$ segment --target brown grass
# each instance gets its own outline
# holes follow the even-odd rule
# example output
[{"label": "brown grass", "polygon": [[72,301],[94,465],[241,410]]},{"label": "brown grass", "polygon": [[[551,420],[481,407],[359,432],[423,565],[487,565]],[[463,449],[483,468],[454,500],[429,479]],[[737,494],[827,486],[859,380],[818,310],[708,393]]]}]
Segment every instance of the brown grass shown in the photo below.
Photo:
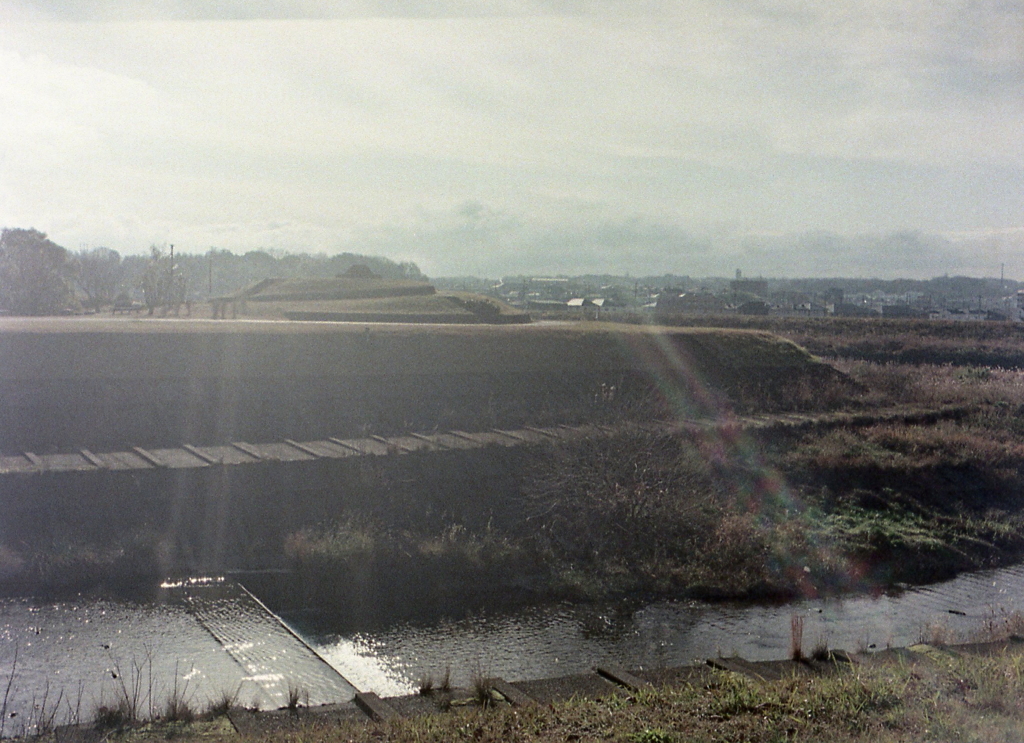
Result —
[{"label": "brown grass", "polygon": [[[532,707],[512,708],[504,704],[464,707],[445,713],[379,724],[355,722],[335,726],[308,726],[297,732],[268,733],[263,740],[272,743],[300,740],[311,743],[390,741],[394,743],[465,740],[534,743],[603,740],[655,743],[693,741],[769,743],[785,740],[816,741],[826,740],[838,743],[916,743],[921,740],[1007,742],[1024,738],[1024,656],[1011,653],[989,657],[941,655],[919,664],[877,662],[833,675],[795,677],[759,683],[735,674],[715,672],[698,684],[643,689],[628,695],[613,695],[599,699],[577,699]],[[167,734],[159,728],[133,735],[133,741],[156,740]]]}]

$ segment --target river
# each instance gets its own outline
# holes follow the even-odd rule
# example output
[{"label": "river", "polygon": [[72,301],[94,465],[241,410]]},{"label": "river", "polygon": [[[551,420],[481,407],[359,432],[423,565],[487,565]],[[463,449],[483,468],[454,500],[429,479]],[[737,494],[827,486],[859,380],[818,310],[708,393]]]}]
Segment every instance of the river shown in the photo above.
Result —
[{"label": "river", "polygon": [[596,664],[611,662],[629,668],[675,666],[710,657],[737,655],[753,661],[786,658],[790,650],[792,616],[803,616],[803,651],[809,654],[817,643],[853,651],[906,646],[925,640],[968,641],[990,625],[997,625],[1015,611],[1024,611],[1024,564],[1003,569],[963,575],[951,581],[889,594],[806,600],[771,605],[662,600],[642,603],[543,606],[502,613],[476,612],[469,616],[424,624],[412,622],[362,629],[344,627],[344,619],[310,613],[290,615],[287,620],[326,660],[357,687],[393,695],[414,692],[420,679],[430,674],[437,682],[449,668],[455,685],[468,685],[474,675],[499,676],[511,681],[583,673]]},{"label": "river", "polygon": [[581,605],[560,604],[498,612],[484,611],[424,623],[399,622],[370,627],[349,627],[345,618],[306,610],[278,618],[240,586],[217,578],[163,587],[155,601],[143,603],[94,599],[54,602],[20,599],[0,599],[0,699],[5,699],[3,734],[17,734],[46,723],[90,719],[99,705],[111,706],[132,698],[142,716],[160,712],[174,692],[199,709],[227,694],[241,704],[268,709],[282,706],[297,692],[300,702],[314,705],[351,699],[355,688],[375,691],[382,696],[411,693],[428,674],[438,683],[449,672],[454,685],[468,685],[475,675],[500,676],[511,681],[579,673],[606,661],[633,668],[680,665],[708,657],[738,655],[751,660],[783,658],[789,653],[791,617],[803,616],[805,653],[820,643],[853,651],[909,645],[924,639],[966,640],[1024,607],[1024,565],[965,575],[944,583],[876,596],[812,599],[772,605],[667,600]]}]

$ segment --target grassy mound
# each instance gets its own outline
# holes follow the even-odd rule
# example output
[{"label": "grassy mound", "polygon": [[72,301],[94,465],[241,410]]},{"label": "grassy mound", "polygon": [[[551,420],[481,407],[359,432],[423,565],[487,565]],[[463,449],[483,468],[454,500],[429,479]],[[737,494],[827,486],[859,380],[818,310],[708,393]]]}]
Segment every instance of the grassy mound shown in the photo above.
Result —
[{"label": "grassy mound", "polygon": [[273,302],[247,306],[246,316],[275,317],[291,320],[347,322],[450,323],[484,323],[501,324],[524,323],[531,321],[529,315],[497,300],[480,295],[444,293],[440,294],[302,302]]}]

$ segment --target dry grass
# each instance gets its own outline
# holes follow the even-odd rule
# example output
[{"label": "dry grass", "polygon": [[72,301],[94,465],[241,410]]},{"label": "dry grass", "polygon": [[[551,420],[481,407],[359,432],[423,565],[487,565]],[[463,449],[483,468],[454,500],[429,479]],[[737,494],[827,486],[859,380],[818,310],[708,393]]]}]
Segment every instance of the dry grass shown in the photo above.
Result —
[{"label": "dry grass", "polygon": [[[442,714],[380,724],[350,723],[335,728],[309,727],[297,732],[267,733],[266,743],[282,743],[293,740],[315,743],[390,741],[396,743],[435,741],[507,741],[527,743],[603,740],[655,743],[691,741],[773,743],[784,740],[833,741],[840,743],[900,743],[959,740],[992,743],[1021,740],[1024,734],[1024,660],[1019,654],[983,657],[940,655],[913,667],[900,662],[873,664],[828,676],[800,677],[761,683],[730,673],[713,673],[701,684],[656,688],[596,700],[576,699],[544,706],[511,708],[504,704],[465,707]],[[165,732],[158,728],[132,736],[136,740],[159,739]],[[186,730],[179,738],[191,739]]]}]

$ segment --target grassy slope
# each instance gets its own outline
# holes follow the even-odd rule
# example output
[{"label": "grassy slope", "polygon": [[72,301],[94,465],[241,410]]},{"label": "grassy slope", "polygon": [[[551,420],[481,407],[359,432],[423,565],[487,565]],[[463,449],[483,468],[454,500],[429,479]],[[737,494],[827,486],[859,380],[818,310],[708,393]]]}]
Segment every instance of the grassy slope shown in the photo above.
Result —
[{"label": "grassy slope", "polygon": [[[388,741],[395,743],[438,741],[491,741],[533,743],[610,740],[638,743],[730,742],[771,743],[788,740],[846,743],[916,743],[920,741],[972,741],[1000,743],[1024,739],[1024,656],[1012,650],[992,656],[957,655],[934,652],[914,663],[875,660],[869,664],[821,676],[814,675],[759,682],[725,672],[710,672],[698,683],[642,689],[632,693],[519,708],[471,704],[446,713],[382,723],[315,724],[315,717],[298,715],[299,722],[269,727],[259,739],[271,743],[318,743]],[[238,741],[215,721],[190,723],[170,722],[121,731],[98,731],[95,738],[141,742],[172,740]]]},{"label": "grassy slope", "polygon": [[[939,578],[960,570],[1007,562],[1024,555],[1024,501],[1020,487],[1024,464],[1024,428],[1016,414],[1024,408],[1024,376],[1021,372],[846,362],[840,368],[860,385],[858,393],[837,397],[828,376],[798,346],[761,332],[695,329],[667,333],[649,328],[621,328],[598,324],[506,328],[381,326],[371,337],[385,341],[373,359],[440,372],[456,363],[481,369],[592,368],[627,363],[658,371],[655,376],[704,389],[691,373],[699,360],[704,378],[756,383],[747,403],[765,400],[764,380],[776,380],[795,407],[843,404],[862,410],[888,404],[965,405],[975,409],[960,421],[905,426],[859,425],[828,431],[776,431],[763,438],[713,429],[666,441],[639,430],[607,442],[553,449],[537,459],[517,508],[520,526],[486,533],[467,533],[455,513],[443,531],[415,530],[396,535],[378,525],[346,521],[320,531],[295,535],[292,558],[311,575],[332,576],[358,565],[384,575],[456,576],[460,585],[491,587],[513,573],[543,593],[596,596],[636,590],[731,595],[836,591]],[[323,342],[364,340],[362,326],[338,331],[295,323],[135,323],[95,321],[63,324],[61,328],[93,328],[105,335],[181,335],[175,331],[307,337]],[[88,368],[88,353],[81,353],[76,369]]]},{"label": "grassy slope", "polygon": [[[611,439],[553,448],[538,456],[519,505],[522,526],[505,533],[439,535],[430,533],[408,535],[395,553],[421,554],[421,545],[435,545],[413,562],[441,569],[445,564],[476,565],[463,578],[491,585],[503,571],[534,577],[538,590],[584,597],[598,597],[623,591],[694,592],[702,595],[811,594],[869,589],[894,583],[936,580],[964,570],[1010,563],[1024,555],[1024,427],[1017,414],[1024,409],[1024,372],[847,362],[841,368],[862,386],[845,404],[867,412],[881,405],[961,406],[970,411],[959,419],[899,425],[889,423],[849,425],[830,429],[774,429],[764,436],[709,429],[674,438],[636,430]],[[304,554],[322,571],[335,559],[351,559],[349,530],[366,535],[367,524],[347,525],[328,535],[307,535]],[[392,536],[370,533],[373,549],[389,553]]]},{"label": "grassy slope", "polygon": [[[789,338],[817,355],[888,363],[976,365],[1005,368],[1024,368],[1024,323],[938,321],[910,319],[753,317],[724,316],[679,316],[659,318],[663,324],[680,327],[715,327],[765,330]],[[633,317],[636,322],[645,322],[645,317]]]},{"label": "grassy slope", "polygon": [[248,376],[379,374],[383,368],[395,374],[504,373],[519,371],[555,371],[561,374],[598,369],[642,369],[684,375],[692,365],[711,380],[740,370],[833,375],[794,344],[767,333],[712,329],[671,329],[604,324],[490,325],[430,325],[292,322],[95,318],[87,319],[0,319],[0,379],[80,378],[95,379],[129,375],[135,378],[215,375],[221,373],[221,351],[228,343]]}]

